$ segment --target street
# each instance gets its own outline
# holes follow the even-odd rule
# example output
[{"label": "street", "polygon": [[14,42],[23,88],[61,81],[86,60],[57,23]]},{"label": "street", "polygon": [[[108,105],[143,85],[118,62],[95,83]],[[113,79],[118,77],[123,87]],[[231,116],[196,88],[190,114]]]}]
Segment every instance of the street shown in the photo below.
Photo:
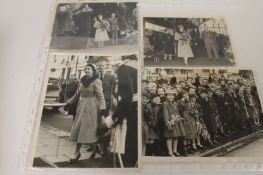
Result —
[{"label": "street", "polygon": [[262,152],[263,144],[263,138],[261,138],[245,146],[224,155],[224,157],[263,157],[263,150]]},{"label": "street", "polygon": [[53,127],[58,129],[64,131],[70,132],[73,122],[73,117],[70,115],[65,115],[65,112],[62,107],[57,111],[54,111],[48,108],[45,108],[44,107],[41,121],[41,125],[45,125]]},{"label": "street", "polygon": [[[65,111],[61,107],[58,111],[54,111],[48,108],[44,108],[43,111],[43,116],[42,116],[40,128],[37,141],[37,146],[35,154],[34,165],[43,166],[45,163],[56,167],[55,163],[60,162],[66,162],[73,157],[76,145],[76,144],[68,141],[69,134],[73,123],[72,116],[68,115],[65,115]],[[86,151],[86,147],[82,147],[81,152],[82,156],[81,156],[80,160],[88,159],[91,153]],[[95,156],[98,157],[99,155]]]},{"label": "street", "polygon": [[38,135],[37,144],[33,165],[35,167],[74,167],[78,168],[99,167],[114,167],[113,161],[113,157],[111,156],[104,158],[101,157],[100,153],[96,154],[95,158],[91,159],[90,160],[91,152],[87,150],[88,145],[83,145],[80,151],[81,156],[78,162],[73,164],[67,162],[74,156],[74,152],[76,148],[76,143],[69,142],[68,139],[70,133],[71,127],[73,123],[72,116],[68,115],[65,115],[65,111],[61,108],[57,111],[48,108],[44,108],[40,128]]}]

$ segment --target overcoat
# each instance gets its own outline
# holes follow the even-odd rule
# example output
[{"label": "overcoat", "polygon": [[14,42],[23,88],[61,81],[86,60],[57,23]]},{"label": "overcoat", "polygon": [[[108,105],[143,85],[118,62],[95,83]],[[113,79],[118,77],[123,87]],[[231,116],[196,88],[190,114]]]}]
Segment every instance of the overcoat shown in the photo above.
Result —
[{"label": "overcoat", "polygon": [[186,138],[188,139],[192,139],[196,138],[197,134],[196,122],[194,113],[192,112],[195,110],[195,106],[193,105],[189,102],[187,103],[180,101],[179,104],[179,109],[181,110],[182,114],[182,115],[184,119],[183,121],[186,133]]},{"label": "overcoat", "polygon": [[239,119],[242,121],[247,121],[245,120],[249,119],[249,115],[247,109],[244,96],[242,96],[238,94],[237,97],[238,108],[238,112],[240,117]]},{"label": "overcoat", "polygon": [[245,101],[249,117],[253,118],[253,119],[258,117],[257,114],[258,116],[256,109],[255,104],[256,106],[253,96],[250,94],[245,94]]},{"label": "overcoat", "polygon": [[183,122],[182,120],[178,120],[174,122],[170,129],[168,126],[170,124],[167,124],[173,120],[175,116],[179,116],[179,111],[176,102],[169,102],[165,101],[164,103],[163,101],[163,112],[164,122],[166,126],[164,126],[164,133],[163,133],[165,138],[171,138],[182,137],[186,136],[186,132],[184,127]]},{"label": "overcoat", "polygon": [[76,116],[72,127],[69,139],[69,141],[80,143],[94,143],[98,141],[97,130],[100,110],[104,110],[106,108],[105,106],[105,102],[102,87],[102,83],[100,79],[95,79],[94,81],[90,83],[88,87],[84,87],[82,83],[81,82],[76,94],[67,102],[72,105],[75,101],[79,99]]}]

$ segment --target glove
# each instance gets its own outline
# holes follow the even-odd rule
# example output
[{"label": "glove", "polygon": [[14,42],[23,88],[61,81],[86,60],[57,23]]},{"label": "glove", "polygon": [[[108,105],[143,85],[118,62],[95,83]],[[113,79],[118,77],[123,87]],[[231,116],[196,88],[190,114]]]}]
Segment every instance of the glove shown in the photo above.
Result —
[{"label": "glove", "polygon": [[114,123],[114,121],[113,121],[111,116],[107,116],[109,117],[106,117],[105,122],[105,126],[106,124],[107,128],[110,128]]},{"label": "glove", "polygon": [[100,110],[100,116],[106,116],[106,110],[104,109],[102,110]]}]

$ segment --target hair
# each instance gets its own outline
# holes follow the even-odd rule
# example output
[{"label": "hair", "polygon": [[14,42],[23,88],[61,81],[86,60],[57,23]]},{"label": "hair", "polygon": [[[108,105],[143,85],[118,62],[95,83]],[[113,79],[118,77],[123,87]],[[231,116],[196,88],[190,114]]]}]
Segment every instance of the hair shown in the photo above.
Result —
[{"label": "hair", "polygon": [[161,97],[160,96],[159,94],[155,94],[151,96],[151,100],[152,100],[157,97]]},{"label": "hair", "polygon": [[165,93],[165,88],[161,87],[159,87],[156,89],[156,93],[158,93],[158,89],[163,89],[164,91],[164,95]]}]

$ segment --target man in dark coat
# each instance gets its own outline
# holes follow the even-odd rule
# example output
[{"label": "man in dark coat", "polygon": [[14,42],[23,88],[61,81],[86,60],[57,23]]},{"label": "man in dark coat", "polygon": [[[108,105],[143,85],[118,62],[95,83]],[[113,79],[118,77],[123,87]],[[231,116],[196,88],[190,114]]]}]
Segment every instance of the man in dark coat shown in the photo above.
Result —
[{"label": "man in dark coat", "polygon": [[[204,25],[205,29],[206,30],[201,33],[201,37],[204,41],[205,46],[207,51],[208,56],[211,60],[215,57],[217,59],[219,59],[218,51],[218,47],[216,41],[216,36],[215,32],[210,31],[207,25]],[[213,55],[214,53],[214,57]]]},{"label": "man in dark coat", "polygon": [[[77,81],[76,76],[74,73],[69,80],[65,80],[65,82],[61,84],[61,89],[62,87],[60,94],[61,95],[60,100],[61,104],[63,101],[64,103],[66,99],[71,99],[69,98],[73,97],[76,92],[78,88],[79,84],[78,79]],[[78,101],[77,101],[72,104],[64,108],[68,113],[68,115],[72,115],[73,117],[73,122],[74,122],[76,114],[77,107],[78,103]]]},{"label": "man in dark coat", "polygon": [[125,147],[125,154],[122,155],[124,166],[129,167],[134,167],[138,160],[138,127],[137,123],[138,119],[137,98],[136,100],[137,88],[137,58],[135,55],[131,55],[122,59],[126,59],[124,64],[120,65],[117,71],[118,81],[118,94],[122,99],[118,102],[117,109],[113,115],[113,119],[120,123],[125,119],[127,120],[127,129]]},{"label": "man in dark coat", "polygon": [[230,134],[229,131],[228,124],[229,120],[229,116],[227,112],[228,112],[226,106],[227,108],[226,103],[228,103],[224,100],[227,100],[222,96],[222,92],[220,88],[217,88],[215,91],[215,92],[212,97],[216,105],[221,122],[223,126],[224,132],[224,134]]},{"label": "man in dark coat", "polygon": [[190,35],[192,39],[191,43],[191,47],[196,58],[197,57],[200,55],[199,52],[200,47],[199,44],[200,44],[199,41],[200,36],[199,29],[197,28],[192,28],[190,34]]},{"label": "man in dark coat", "polygon": [[54,26],[55,27],[53,31],[56,36],[72,35],[75,32],[73,19],[72,16],[72,9],[70,5],[71,4],[64,3],[66,4],[60,4],[58,7],[56,14],[55,22],[56,22]]},{"label": "man in dark coat", "polygon": [[238,107],[236,93],[235,94],[234,89],[231,83],[228,83],[226,89],[224,89],[225,93],[224,98],[225,96],[225,104],[227,112],[229,116],[229,127],[233,129],[234,129],[238,128],[238,124],[237,126],[238,120]]},{"label": "man in dark coat", "polygon": [[241,129],[249,131],[251,129],[250,127],[249,118],[250,120],[246,105],[245,101],[244,92],[243,88],[241,86],[238,90],[237,97],[238,111],[239,115],[239,119],[240,123],[239,121],[240,129]]},{"label": "man in dark coat", "polygon": [[91,47],[93,46],[90,40],[92,32],[91,33],[93,26],[92,24],[93,20],[93,9],[89,7],[90,6],[86,3],[87,4],[82,4],[78,9],[74,11],[74,15],[73,16],[77,32],[78,35],[82,37],[84,37],[85,40],[87,40],[87,47]]},{"label": "man in dark coat", "polygon": [[218,126],[217,115],[218,115],[217,111],[215,107],[215,105],[212,99],[208,97],[208,92],[207,90],[202,88],[199,92],[201,97],[198,102],[200,105],[202,110],[202,114],[201,115],[209,133],[211,137],[211,139],[214,143],[211,144],[217,144],[217,141],[214,140],[216,135],[218,131]]}]

